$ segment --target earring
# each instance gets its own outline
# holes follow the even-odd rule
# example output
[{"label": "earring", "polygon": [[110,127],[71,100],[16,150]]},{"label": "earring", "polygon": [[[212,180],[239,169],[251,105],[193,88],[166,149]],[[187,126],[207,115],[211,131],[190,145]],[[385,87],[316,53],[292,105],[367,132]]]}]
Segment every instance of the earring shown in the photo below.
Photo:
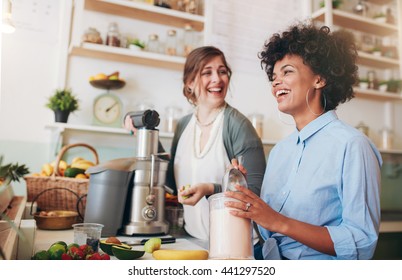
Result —
[{"label": "earring", "polygon": [[[324,94],[322,94],[324,99],[324,107],[322,111],[323,112],[318,113],[318,114],[312,111],[309,104],[308,100],[309,90],[310,90],[309,88],[306,94],[306,100],[307,106],[309,110],[313,115],[318,116],[322,115],[325,111],[326,107],[326,98]],[[315,90],[318,88],[314,88]]]}]

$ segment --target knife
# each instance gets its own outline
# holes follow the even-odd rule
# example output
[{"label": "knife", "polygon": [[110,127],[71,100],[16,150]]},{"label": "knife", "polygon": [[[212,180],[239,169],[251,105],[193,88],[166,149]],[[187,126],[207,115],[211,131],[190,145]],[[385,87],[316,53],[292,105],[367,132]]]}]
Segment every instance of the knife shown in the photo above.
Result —
[{"label": "knife", "polygon": [[[130,246],[139,245],[143,245],[150,239],[141,239],[143,240],[126,241],[121,242],[125,244],[126,244]],[[176,242],[176,238],[174,237],[163,237],[165,238],[160,238],[162,242],[162,244],[174,243]]]}]

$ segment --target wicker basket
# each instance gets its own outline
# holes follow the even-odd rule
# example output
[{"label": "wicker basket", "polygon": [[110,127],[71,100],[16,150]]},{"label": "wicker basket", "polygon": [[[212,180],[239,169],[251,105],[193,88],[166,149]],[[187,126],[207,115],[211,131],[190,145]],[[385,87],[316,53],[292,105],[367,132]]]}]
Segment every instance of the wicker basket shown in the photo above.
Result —
[{"label": "wicker basket", "polygon": [[[53,174],[49,177],[29,176],[24,177],[27,186],[28,202],[36,201],[39,210],[47,211],[56,210],[61,210],[76,211],[83,216],[85,212],[86,196],[89,186],[89,179],[80,179],[64,177],[60,176],[58,168],[54,168]],[[75,147],[86,147],[93,152],[95,159],[95,164],[99,163],[98,155],[95,149],[90,145],[82,143],[77,143],[64,146],[60,151],[55,161],[55,166],[59,166],[59,163],[68,149]]]}]

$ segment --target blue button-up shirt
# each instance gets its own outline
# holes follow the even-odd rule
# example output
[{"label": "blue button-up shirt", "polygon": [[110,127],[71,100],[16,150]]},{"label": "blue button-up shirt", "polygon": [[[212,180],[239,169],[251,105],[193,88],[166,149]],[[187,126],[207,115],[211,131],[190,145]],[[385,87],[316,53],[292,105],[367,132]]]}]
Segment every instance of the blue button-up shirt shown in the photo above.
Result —
[{"label": "blue button-up shirt", "polygon": [[296,131],[273,148],[269,156],[261,193],[261,198],[265,201],[275,210],[288,217],[311,224],[327,227],[335,247],[336,257],[324,254],[281,234],[269,231],[260,227],[260,231],[266,242],[263,249],[263,255],[267,258],[277,258],[275,251],[283,258],[294,259],[370,259],[374,253],[378,238],[380,218],[380,170],[382,163],[381,156],[372,142],[361,132],[339,120],[334,111],[329,111],[310,123],[300,131]]}]

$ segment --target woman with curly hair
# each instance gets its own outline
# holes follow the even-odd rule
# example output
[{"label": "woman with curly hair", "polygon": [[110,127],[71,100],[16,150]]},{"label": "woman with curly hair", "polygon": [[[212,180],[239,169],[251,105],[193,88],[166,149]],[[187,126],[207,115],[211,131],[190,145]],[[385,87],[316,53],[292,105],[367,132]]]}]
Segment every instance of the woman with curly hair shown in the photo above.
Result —
[{"label": "woman with curly hair", "polygon": [[378,238],[380,219],[380,171],[382,159],[374,144],[362,133],[338,119],[335,110],[338,105],[353,98],[353,89],[357,76],[357,67],[355,63],[357,55],[352,36],[344,31],[331,32],[327,26],[319,28],[311,24],[300,24],[292,26],[281,34],[274,34],[265,44],[263,50],[259,55],[268,77],[272,84],[272,94],[277,101],[279,111],[292,116],[296,125],[294,133],[278,143],[270,152],[264,177],[260,198],[243,187],[238,186],[239,192],[228,192],[227,196],[239,199],[242,202],[230,202],[226,205],[237,209],[232,211],[232,215],[253,219],[259,226],[260,232],[264,239],[263,252],[264,259],[369,259],[373,256]]}]

